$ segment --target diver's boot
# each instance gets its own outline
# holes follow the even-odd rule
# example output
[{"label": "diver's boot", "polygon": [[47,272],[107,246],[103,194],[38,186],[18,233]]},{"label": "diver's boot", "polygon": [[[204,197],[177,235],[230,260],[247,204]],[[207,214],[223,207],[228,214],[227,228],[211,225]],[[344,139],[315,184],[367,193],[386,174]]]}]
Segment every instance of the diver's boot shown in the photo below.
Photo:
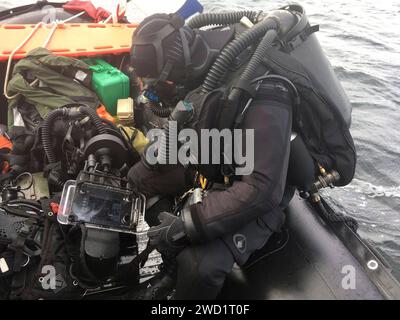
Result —
[{"label": "diver's boot", "polygon": [[161,272],[150,280],[148,283],[143,296],[143,300],[167,300],[172,294],[176,284],[176,280],[167,274],[163,272]]},{"label": "diver's boot", "polygon": [[151,279],[141,285],[141,289],[137,291],[132,298],[136,300],[167,300],[171,298],[176,285],[177,271],[177,265],[176,258],[162,255],[163,263],[160,267],[160,272],[155,276]]},{"label": "diver's boot", "polygon": [[194,280],[184,283],[180,281],[178,283],[171,299],[172,300],[215,300],[220,292],[223,286],[210,286],[202,282]]},{"label": "diver's boot", "polygon": [[136,288],[132,291],[126,294],[124,298],[126,300],[169,300],[173,293],[176,284],[176,280],[171,277],[163,272],[161,272],[149,280],[141,284]]},{"label": "diver's boot", "polygon": [[177,272],[177,264],[176,257],[161,254],[163,263],[160,267],[160,273],[150,280],[147,286],[146,291],[144,297],[145,300],[165,300],[171,296],[172,292],[175,288],[176,284]]}]

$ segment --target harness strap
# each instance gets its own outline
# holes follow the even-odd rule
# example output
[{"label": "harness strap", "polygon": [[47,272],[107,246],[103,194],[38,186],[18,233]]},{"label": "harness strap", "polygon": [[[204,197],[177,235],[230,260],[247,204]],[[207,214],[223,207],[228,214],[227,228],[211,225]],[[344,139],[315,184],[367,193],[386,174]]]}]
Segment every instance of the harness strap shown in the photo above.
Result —
[{"label": "harness strap", "polygon": [[15,252],[14,256],[14,260],[13,269],[14,274],[11,285],[11,290],[10,299],[17,299],[25,288],[26,278],[26,270],[21,270],[22,268],[24,254],[24,250],[25,244],[30,232],[32,225],[36,222],[36,218],[29,218],[25,223],[23,227],[19,233],[17,239],[8,247]]},{"label": "harness strap", "polygon": [[173,65],[171,61],[167,61],[162,71],[158,80],[160,82],[165,82],[167,79],[172,70],[173,66]]},{"label": "harness strap", "polygon": [[47,199],[41,199],[40,203],[45,216],[43,235],[42,246],[41,244],[42,249],[41,260],[39,266],[39,273],[43,266],[47,264],[50,256],[52,245],[52,236],[57,222],[55,217],[52,213],[50,205],[53,200]]},{"label": "harness strap", "polygon": [[181,22],[178,18],[174,16],[170,23],[166,25],[160,30],[156,33],[148,35],[142,35],[135,39],[135,45],[152,45],[155,50],[157,54],[157,68],[158,72],[161,72],[163,68],[164,58],[162,43],[162,41],[174,32],[178,30],[185,24]]},{"label": "harness strap", "polygon": [[150,246],[148,243],[147,246],[139,255],[135,257],[131,263],[131,265],[138,264],[142,267],[145,265],[149,257],[150,253],[156,249],[156,246]]},{"label": "harness strap", "polygon": [[257,92],[257,90],[252,83],[247,80],[241,79],[240,78],[233,84],[232,88],[240,89],[246,92],[250,97],[254,98]]},{"label": "harness strap", "polygon": [[301,44],[307,40],[310,35],[318,31],[319,31],[319,25],[313,25],[315,26],[310,26],[306,28],[300,33],[289,41],[285,42],[286,41],[282,42],[283,48],[286,53],[290,53],[291,52],[301,45]]}]

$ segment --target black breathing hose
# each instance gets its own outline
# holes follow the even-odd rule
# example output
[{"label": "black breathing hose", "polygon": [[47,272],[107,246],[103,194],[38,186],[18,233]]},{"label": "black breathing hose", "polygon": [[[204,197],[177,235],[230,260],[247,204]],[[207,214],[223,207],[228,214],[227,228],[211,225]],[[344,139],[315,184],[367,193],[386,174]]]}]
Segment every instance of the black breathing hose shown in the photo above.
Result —
[{"label": "black breathing hose", "polygon": [[148,105],[153,114],[159,117],[163,118],[167,118],[169,117],[171,113],[171,109],[162,107],[158,104],[154,102],[150,101],[149,101],[147,105]]},{"label": "black breathing hose", "polygon": [[[249,82],[253,79],[257,72],[257,70],[265,57],[268,49],[271,47],[277,37],[278,34],[276,30],[272,29],[267,32],[259,44],[257,48],[245,69],[239,79],[239,81]],[[242,91],[237,88],[233,88],[229,96],[229,100],[234,101],[240,97]]]},{"label": "black breathing hose", "polygon": [[41,135],[43,147],[46,155],[50,164],[52,164],[57,162],[57,158],[55,153],[53,147],[51,132],[52,126],[55,120],[59,117],[64,116],[66,115],[66,111],[64,108],[60,108],[55,110],[48,114],[43,123],[42,131]]},{"label": "black breathing hose", "polygon": [[[178,146],[179,142],[178,139],[179,129],[192,119],[194,111],[192,105],[184,102],[185,101],[180,101],[175,108],[171,113],[168,118],[168,122],[163,125],[161,139],[160,139],[157,151],[157,164],[173,164],[170,160],[171,151],[169,146]],[[145,164],[152,167],[152,165],[148,163],[146,157],[144,157]],[[172,162],[177,161],[174,158]]]},{"label": "black breathing hose", "polygon": [[245,31],[241,35],[226,46],[216,60],[210,70],[205,79],[201,89],[201,92],[205,94],[214,90],[220,86],[227,72],[234,62],[235,58],[247,48],[258,41],[262,37],[263,37],[268,30],[275,29],[275,30],[279,28],[279,21],[275,18],[267,18],[260,22],[250,29]]},{"label": "black breathing hose", "polygon": [[103,124],[102,120],[94,109],[87,106],[80,106],[79,108],[79,112],[84,115],[88,116],[90,118],[98,133],[99,134],[107,134],[107,129],[105,125]]},{"label": "black breathing hose", "polygon": [[179,144],[177,138],[178,134],[178,128],[176,127],[171,127],[169,122],[168,122],[164,124],[162,128],[163,134],[161,138],[158,150],[157,158],[157,162],[160,164],[169,164],[170,152],[170,146]]},{"label": "black breathing hose", "polygon": [[233,24],[240,22],[243,17],[247,17],[251,22],[256,23],[261,11],[254,11],[246,10],[248,11],[243,11],[220,13],[210,13],[200,14],[191,19],[187,24],[190,27],[194,29],[200,28],[202,27],[215,25],[216,26],[221,26]]},{"label": "black breathing hose", "polygon": [[41,137],[44,150],[50,164],[53,164],[57,162],[56,154],[53,147],[51,131],[54,122],[57,118],[67,116],[78,114],[84,115],[90,118],[98,133],[99,134],[107,134],[107,129],[101,119],[97,114],[95,110],[87,106],[81,106],[77,108],[71,108],[63,107],[55,110],[48,114],[43,123]]}]

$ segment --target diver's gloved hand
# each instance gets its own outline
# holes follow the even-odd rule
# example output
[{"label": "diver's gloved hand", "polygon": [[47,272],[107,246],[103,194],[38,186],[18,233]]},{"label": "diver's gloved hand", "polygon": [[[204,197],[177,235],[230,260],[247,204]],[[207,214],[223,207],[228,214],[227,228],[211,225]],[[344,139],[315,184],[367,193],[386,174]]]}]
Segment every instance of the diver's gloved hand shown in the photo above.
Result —
[{"label": "diver's gloved hand", "polygon": [[185,230],[183,222],[181,218],[167,212],[161,212],[158,218],[161,223],[158,225],[150,228],[148,232],[149,242],[150,246],[155,246],[159,252],[167,256],[174,256],[178,255],[181,250],[183,250],[186,245],[188,245],[188,241]]}]

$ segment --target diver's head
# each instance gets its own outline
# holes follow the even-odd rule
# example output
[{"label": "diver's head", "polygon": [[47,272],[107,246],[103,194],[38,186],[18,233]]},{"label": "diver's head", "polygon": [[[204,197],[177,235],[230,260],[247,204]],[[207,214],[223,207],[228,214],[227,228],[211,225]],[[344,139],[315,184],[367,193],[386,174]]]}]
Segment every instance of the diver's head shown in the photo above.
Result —
[{"label": "diver's head", "polygon": [[148,78],[156,79],[161,82],[169,81],[179,85],[184,85],[188,88],[192,88],[199,85],[219,53],[223,48],[232,38],[234,32],[214,31],[202,31],[185,26],[185,21],[177,15],[173,14],[155,14],[145,19],[138,27],[134,33],[131,52],[131,60],[138,76]]}]

